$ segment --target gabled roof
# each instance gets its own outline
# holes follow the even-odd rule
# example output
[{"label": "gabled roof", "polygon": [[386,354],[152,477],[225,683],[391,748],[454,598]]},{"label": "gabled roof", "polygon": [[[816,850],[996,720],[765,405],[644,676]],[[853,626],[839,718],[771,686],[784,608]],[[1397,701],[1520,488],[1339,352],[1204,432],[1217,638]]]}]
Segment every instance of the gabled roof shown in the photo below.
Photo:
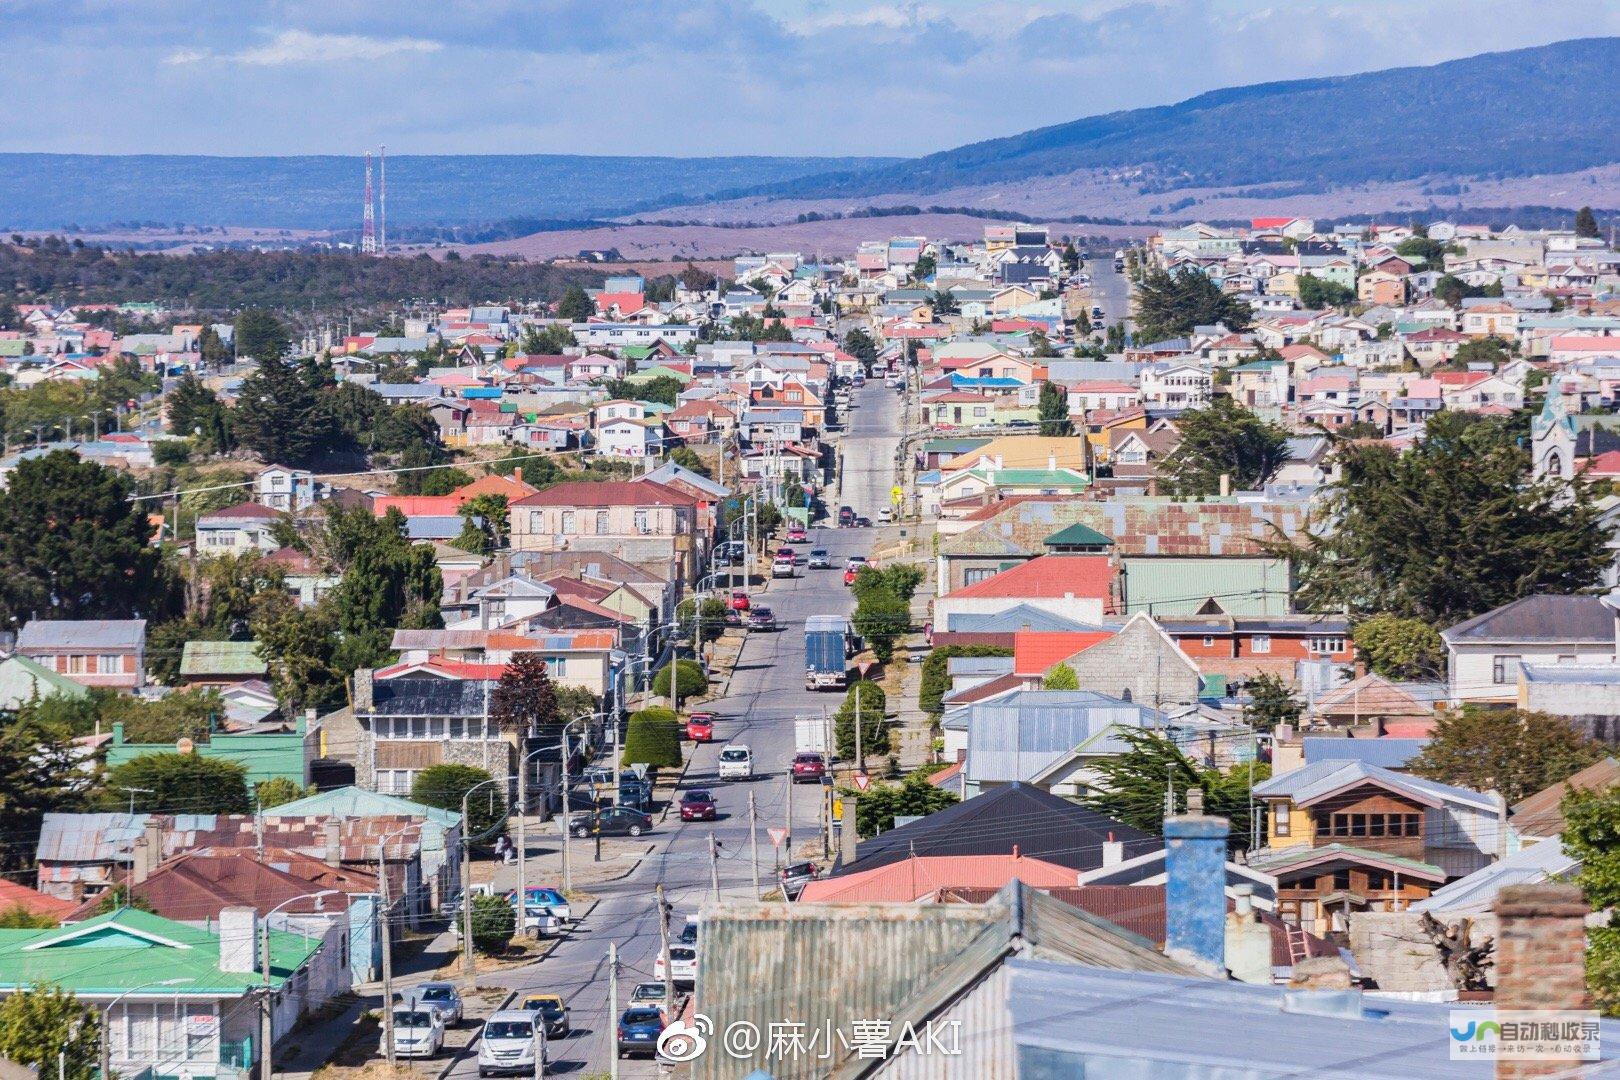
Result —
[{"label": "gabled roof", "polygon": [[1075,632],[1102,631],[1101,627],[1092,626],[1029,604],[1019,604],[994,614],[960,613],[950,615],[948,627],[936,628],[936,632],[965,633],[1011,633],[1021,630],[1044,632]]},{"label": "gabled roof", "polygon": [[33,619],[24,625],[17,638],[17,649],[86,648],[136,649],[144,643],[146,623],[144,619],[122,620],[57,620]]},{"label": "gabled roof", "polygon": [[1112,631],[1047,632],[1019,630],[1014,633],[1014,674],[1030,677],[1040,677],[1058,664],[1089,648],[1114,636]]},{"label": "gabled roof", "polygon": [[859,843],[856,860],[835,869],[833,877],[860,872],[912,857],[937,857],[957,855],[1010,854],[1015,846],[1022,855],[1077,869],[1089,869],[1102,864],[1102,844],[1111,837],[1125,845],[1127,857],[1163,846],[1159,839],[1065,799],[1023,783],[1009,783]]},{"label": "gabled roof", "polygon": [[641,480],[629,481],[565,481],[517,501],[512,505],[524,507],[555,506],[571,507],[646,506],[660,505],[690,507],[697,505],[698,500],[663,484]]},{"label": "gabled roof", "polygon": [[1350,788],[1365,784],[1373,784],[1398,793],[1427,807],[1438,807],[1448,803],[1459,804],[1494,813],[1502,808],[1499,797],[1400,773],[1358,760],[1329,759],[1311,763],[1269,779],[1254,787],[1254,795],[1265,798],[1286,797],[1297,806],[1308,806]]},{"label": "gabled roof", "polygon": [[180,676],[262,676],[268,672],[268,664],[258,651],[259,642],[209,641],[192,640],[184,643],[180,668]]},{"label": "gabled roof", "polygon": [[1116,569],[1106,555],[1043,555],[951,593],[945,598],[1037,598],[1056,599],[1074,597],[1108,600],[1112,594],[1111,588]]},{"label": "gabled roof", "polygon": [[1561,808],[1564,796],[1571,790],[1583,792],[1601,792],[1620,785],[1620,759],[1610,756],[1581,770],[1564,780],[1526,797],[1511,808],[1511,823],[1521,836],[1546,838],[1560,836],[1566,826]]},{"label": "gabled roof", "polygon": [[1276,877],[1324,864],[1347,863],[1379,867],[1435,882],[1444,882],[1449,875],[1440,867],[1417,860],[1338,843],[1312,847],[1301,845],[1282,848],[1269,848],[1250,852],[1249,866]]},{"label": "gabled roof", "polygon": [[1615,640],[1615,613],[1597,596],[1540,594],[1522,598],[1448,628],[1441,633],[1445,642],[1463,644],[1561,642],[1608,644]]}]

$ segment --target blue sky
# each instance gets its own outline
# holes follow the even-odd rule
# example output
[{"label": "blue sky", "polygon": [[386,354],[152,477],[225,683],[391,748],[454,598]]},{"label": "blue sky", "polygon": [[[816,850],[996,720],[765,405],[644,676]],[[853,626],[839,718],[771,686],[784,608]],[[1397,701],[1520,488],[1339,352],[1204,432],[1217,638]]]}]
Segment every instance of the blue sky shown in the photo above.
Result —
[{"label": "blue sky", "polygon": [[916,154],[1120,108],[1166,103],[1221,86],[1419,64],[1568,38],[1620,33],[1620,4],[1601,0],[938,0],[910,4],[861,0],[68,0],[1,0],[0,151],[251,154],[348,153],[382,142],[394,153]]}]

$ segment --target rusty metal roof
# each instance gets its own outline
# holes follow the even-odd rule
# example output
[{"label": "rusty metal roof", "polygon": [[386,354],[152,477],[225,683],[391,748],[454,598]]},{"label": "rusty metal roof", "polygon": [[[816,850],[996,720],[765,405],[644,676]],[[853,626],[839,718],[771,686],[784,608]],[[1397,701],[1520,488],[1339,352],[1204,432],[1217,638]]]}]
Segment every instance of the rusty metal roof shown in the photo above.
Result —
[{"label": "rusty metal roof", "polygon": [[1255,503],[1179,501],[1159,498],[1137,498],[1097,502],[1031,500],[1008,504],[1005,510],[965,533],[940,539],[940,552],[946,556],[1034,556],[1043,553],[1045,540],[1060,530],[1078,524],[1090,528],[1113,542],[1115,556],[1208,556],[1253,557],[1266,555],[1268,545],[1293,539],[1306,528],[1305,506],[1295,503]]}]

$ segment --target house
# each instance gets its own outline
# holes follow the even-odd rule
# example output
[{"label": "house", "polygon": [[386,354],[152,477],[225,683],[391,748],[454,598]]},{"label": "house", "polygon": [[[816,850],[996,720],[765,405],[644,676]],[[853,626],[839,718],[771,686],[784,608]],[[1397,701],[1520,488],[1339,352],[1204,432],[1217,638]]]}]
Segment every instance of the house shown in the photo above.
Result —
[{"label": "house", "polygon": [[1120,731],[1164,731],[1168,726],[1168,717],[1151,707],[1088,691],[1027,690],[969,707],[945,728],[947,758],[954,749],[953,729],[960,724],[966,736],[962,794],[969,799],[995,787],[1021,782],[1058,795],[1077,797],[1093,792],[1099,784],[1095,764],[1126,749]]},{"label": "house", "polygon": [[1231,615],[1213,610],[1206,614],[1160,615],[1155,618],[1204,674],[1238,679],[1269,673],[1292,683],[1300,663],[1329,661],[1334,664],[1353,664],[1355,659],[1348,618],[1331,615]]},{"label": "house", "polygon": [[200,555],[235,555],[253,551],[264,553],[275,551],[281,546],[274,536],[276,523],[283,519],[283,514],[254,501],[247,501],[225,509],[199,516],[195,521],[196,547]]},{"label": "house", "polygon": [[1448,628],[1440,633],[1447,650],[1447,679],[1451,703],[1490,702],[1510,704],[1518,702],[1521,665],[1530,664],[1592,665],[1613,663],[1616,655],[1616,614],[1603,597],[1540,594],[1522,598]]},{"label": "house", "polygon": [[185,643],[182,650],[180,676],[186,689],[211,687],[220,688],[251,680],[262,680],[268,678],[268,664],[259,651],[259,644],[255,641],[214,641],[192,640]]},{"label": "house", "polygon": [[[0,994],[49,985],[71,994],[87,1007],[112,1011],[105,1019],[111,1064],[123,1075],[141,1074],[229,1078],[245,1077],[253,1065],[260,1032],[259,996],[267,985],[278,1003],[272,1013],[272,1038],[279,1041],[315,1003],[309,976],[324,941],[282,929],[260,930],[253,908],[227,908],[214,929],[204,929],[127,907],[68,926],[49,930],[0,930]],[[260,968],[266,938],[268,942],[269,971]]]},{"label": "house", "polygon": [[953,616],[961,614],[991,614],[1024,604],[1085,623],[1100,623],[1105,615],[1117,610],[1116,567],[1112,558],[1105,555],[1043,555],[990,575],[933,600],[933,622],[948,627]]},{"label": "house", "polygon": [[1310,764],[1255,785],[1253,796],[1267,806],[1266,846],[1250,853],[1250,865],[1278,880],[1278,914],[1285,921],[1315,933],[1346,930],[1350,914],[1359,911],[1398,911],[1428,896],[1436,886],[1479,869],[1505,854],[1507,812],[1501,796],[1437,783],[1362,762],[1330,759]]},{"label": "house", "polygon": [[1146,406],[1170,409],[1188,409],[1197,408],[1208,403],[1212,395],[1213,379],[1211,371],[1195,363],[1166,362],[1148,367],[1141,374],[1141,403]]},{"label": "house", "polygon": [[564,482],[514,502],[510,507],[511,546],[518,551],[589,550],[612,554],[639,564],[651,559],[680,567],[680,580],[693,581],[699,560],[706,552],[706,543],[696,530],[700,499],[657,482],[637,481]]},{"label": "house", "polygon": [[309,783],[311,762],[320,755],[321,731],[319,723],[300,714],[287,724],[257,723],[247,730],[231,731],[216,721],[213,730],[182,739],[177,743],[132,743],[126,740],[123,721],[114,721],[112,735],[104,750],[108,768],[114,768],[146,754],[178,752],[240,764],[245,771],[245,780],[250,790],[257,784],[276,779],[288,780],[301,787]]},{"label": "house", "polygon": [[308,509],[323,493],[310,471],[279,465],[271,465],[259,471],[254,478],[253,500],[269,510],[285,513],[295,513]]},{"label": "house", "polygon": [[0,661],[0,713],[13,714],[31,701],[40,701],[55,695],[71,698],[84,698],[90,693],[87,686],[20,654],[14,654]]},{"label": "house", "polygon": [[1362,304],[1383,305],[1403,305],[1408,298],[1407,281],[1404,275],[1380,269],[1362,274],[1357,280],[1357,298]]},{"label": "house", "polygon": [[146,620],[55,620],[33,619],[24,625],[17,639],[16,652],[49,670],[88,687],[135,691],[145,685],[144,661]]},{"label": "house", "polygon": [[1521,841],[1540,848],[1542,841],[1551,841],[1562,835],[1567,825],[1562,810],[1563,800],[1570,791],[1598,793],[1610,790],[1620,783],[1620,759],[1610,756],[1581,770],[1563,780],[1528,796],[1512,806],[1510,824]]}]

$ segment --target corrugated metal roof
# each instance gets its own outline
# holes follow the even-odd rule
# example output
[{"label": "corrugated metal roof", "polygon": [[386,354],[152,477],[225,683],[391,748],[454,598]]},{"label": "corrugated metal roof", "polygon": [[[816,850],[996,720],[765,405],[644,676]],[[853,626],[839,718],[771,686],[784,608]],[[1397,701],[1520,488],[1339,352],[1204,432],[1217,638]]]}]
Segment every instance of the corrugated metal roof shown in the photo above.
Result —
[{"label": "corrugated metal roof", "polygon": [[969,708],[966,773],[973,782],[1029,781],[1072,754],[1078,747],[1115,724],[1135,728],[1163,728],[1167,722],[1165,714],[1144,706],[1090,691],[1024,691]]},{"label": "corrugated metal roof", "polygon": [[17,649],[82,648],[138,648],[144,643],[146,620],[54,620],[34,619],[25,624],[17,638]]},{"label": "corrugated metal roof", "polygon": [[1166,499],[1141,498],[1093,502],[1032,500],[1009,504],[1004,512],[959,535],[941,538],[940,551],[945,556],[982,555],[1034,555],[1042,551],[1045,539],[1064,527],[1080,523],[1113,540],[1116,555],[1197,555],[1253,556],[1266,554],[1267,545],[1296,537],[1305,527],[1304,507],[1296,503],[1179,502]]},{"label": "corrugated metal roof", "polygon": [[212,675],[265,675],[268,670],[267,662],[258,654],[258,642],[206,641],[187,641],[183,648],[180,672],[181,676]]}]

